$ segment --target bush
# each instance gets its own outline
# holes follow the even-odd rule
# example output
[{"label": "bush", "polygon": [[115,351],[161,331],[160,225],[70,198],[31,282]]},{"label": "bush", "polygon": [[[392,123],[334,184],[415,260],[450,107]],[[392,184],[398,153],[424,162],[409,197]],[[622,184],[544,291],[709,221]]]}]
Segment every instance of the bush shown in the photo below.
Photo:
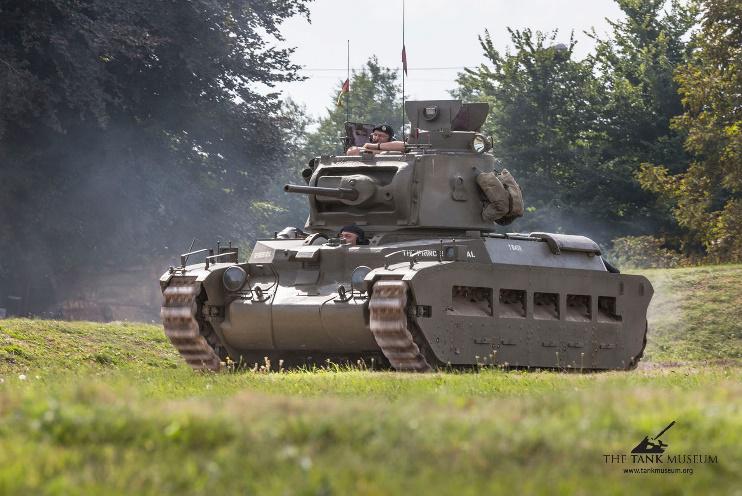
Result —
[{"label": "bush", "polygon": [[690,265],[689,260],[682,254],[663,247],[663,240],[650,236],[629,236],[613,239],[613,247],[605,253],[605,258],[614,265],[620,268],[671,268]]}]

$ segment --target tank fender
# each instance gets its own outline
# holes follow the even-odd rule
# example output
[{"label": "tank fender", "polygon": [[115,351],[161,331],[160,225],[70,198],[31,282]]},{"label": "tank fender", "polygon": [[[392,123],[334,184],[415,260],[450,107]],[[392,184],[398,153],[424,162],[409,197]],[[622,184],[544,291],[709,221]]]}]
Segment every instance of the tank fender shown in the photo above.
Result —
[{"label": "tank fender", "polygon": [[553,254],[558,255],[563,251],[568,252],[579,252],[597,255],[602,254],[599,246],[592,240],[584,236],[560,234],[540,232],[533,232],[528,236],[532,237],[542,239],[546,242]]},{"label": "tank fender", "polygon": [[376,281],[383,278],[389,280],[399,280],[403,279],[407,271],[401,267],[406,266],[409,264],[396,264],[387,268],[382,267],[371,270],[364,278],[362,289],[368,293],[373,285]]},{"label": "tank fender", "polygon": [[224,298],[226,293],[222,284],[222,275],[227,268],[233,265],[239,265],[247,270],[248,264],[220,263],[210,265],[209,269],[205,269],[205,264],[197,264],[185,267],[185,270],[177,269],[173,271],[168,270],[161,276],[160,281],[161,288],[166,287],[172,277],[177,276],[195,277],[196,282],[201,283],[206,291],[210,304],[221,305],[225,303]]},{"label": "tank fender", "polygon": [[185,269],[179,268],[171,268],[160,277],[160,285],[163,290],[172,278],[176,276],[195,277],[197,282],[202,282],[210,275],[212,271],[217,269],[218,265],[227,266],[233,264],[220,264],[212,265],[209,270],[205,269],[205,264],[201,263],[187,266]]}]

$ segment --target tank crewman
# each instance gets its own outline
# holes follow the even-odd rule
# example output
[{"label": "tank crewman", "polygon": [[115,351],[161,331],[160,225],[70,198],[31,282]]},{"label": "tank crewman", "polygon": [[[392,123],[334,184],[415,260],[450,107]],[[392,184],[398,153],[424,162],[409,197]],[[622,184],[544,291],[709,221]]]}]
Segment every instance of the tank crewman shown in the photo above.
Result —
[{"label": "tank crewman", "polygon": [[346,151],[346,155],[352,156],[356,156],[365,151],[375,154],[391,151],[396,152],[405,152],[405,143],[402,141],[392,141],[394,134],[393,128],[387,124],[383,124],[374,128],[370,137],[371,141],[360,147],[353,146]]},{"label": "tank crewman", "polygon": [[346,244],[351,245],[367,244],[364,231],[359,227],[354,224],[353,225],[345,226],[339,231],[338,237],[346,243]]}]

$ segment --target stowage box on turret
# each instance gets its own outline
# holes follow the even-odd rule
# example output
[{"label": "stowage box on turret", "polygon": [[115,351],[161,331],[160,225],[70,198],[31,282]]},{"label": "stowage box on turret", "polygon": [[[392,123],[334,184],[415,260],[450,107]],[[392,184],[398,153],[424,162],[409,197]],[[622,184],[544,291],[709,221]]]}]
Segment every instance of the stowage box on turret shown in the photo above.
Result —
[{"label": "stowage box on turret", "polygon": [[[599,246],[587,237],[549,233],[499,234],[491,213],[497,202],[486,185],[493,184],[513,197],[500,202],[506,209],[517,207],[520,194],[511,175],[497,169],[486,138],[478,133],[488,113],[487,104],[463,104],[459,101],[418,101],[405,104],[412,131],[405,152],[355,156],[325,156],[315,159],[304,175],[307,185],[286,185],[286,192],[307,194],[310,212],[305,229],[309,236],[258,240],[247,262],[239,262],[236,250],[221,246],[201,263],[187,265],[187,259],[199,253],[181,255],[181,265],[165,272],[160,281],[164,296],[162,314],[166,336],[194,369],[218,369],[226,359],[249,365],[269,359],[275,366],[281,361],[284,367],[311,363],[363,361],[404,371],[425,371],[444,366],[496,365],[581,370],[632,369],[641,358],[646,340],[646,311],[654,290],[645,277],[620,274],[602,259]],[[350,245],[339,242],[337,232],[348,224],[363,229],[368,244]]]}]

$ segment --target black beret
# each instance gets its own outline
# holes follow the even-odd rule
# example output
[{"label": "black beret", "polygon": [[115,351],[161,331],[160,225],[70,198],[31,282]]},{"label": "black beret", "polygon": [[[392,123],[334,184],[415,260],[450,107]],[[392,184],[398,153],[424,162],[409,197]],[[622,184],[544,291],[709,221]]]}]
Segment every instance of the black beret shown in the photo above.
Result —
[{"label": "black beret", "polygon": [[381,125],[377,126],[372,130],[375,131],[380,131],[385,133],[389,135],[389,136],[391,140],[394,136],[394,131],[392,127],[386,124]]},{"label": "black beret", "polygon": [[348,232],[353,233],[357,235],[359,239],[364,239],[364,232],[361,228],[354,224],[354,225],[345,226],[340,229],[340,233],[344,232]]}]

